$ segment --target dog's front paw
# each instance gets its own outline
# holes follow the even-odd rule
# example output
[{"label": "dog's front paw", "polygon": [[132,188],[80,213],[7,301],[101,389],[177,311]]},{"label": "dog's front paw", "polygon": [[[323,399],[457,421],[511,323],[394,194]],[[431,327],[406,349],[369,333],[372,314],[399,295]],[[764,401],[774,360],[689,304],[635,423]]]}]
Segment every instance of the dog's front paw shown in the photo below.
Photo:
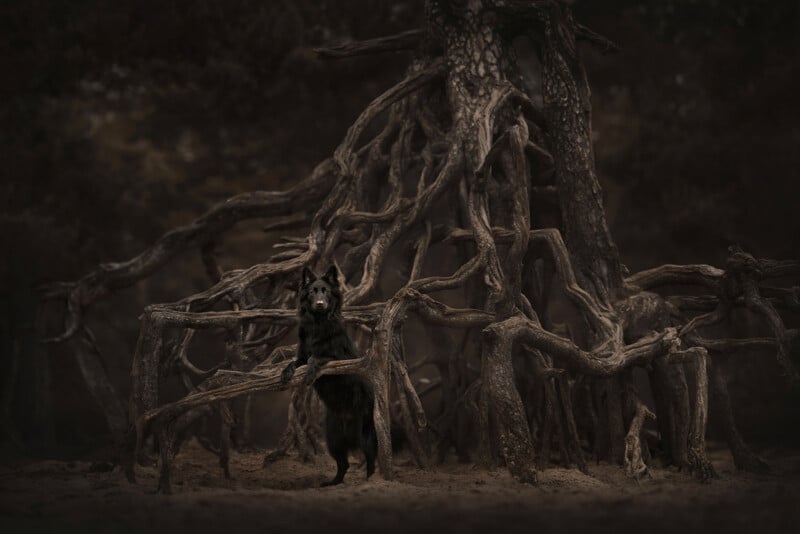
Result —
[{"label": "dog's front paw", "polygon": [[308,370],[304,380],[305,385],[309,386],[314,383],[319,367],[315,360],[310,359],[308,363]]},{"label": "dog's front paw", "polygon": [[312,367],[310,367],[305,377],[304,382],[306,386],[309,386],[313,384],[316,378],[317,370],[316,368]]},{"label": "dog's front paw", "polygon": [[285,384],[290,381],[295,371],[295,366],[294,362],[290,362],[287,366],[281,373],[281,384]]}]

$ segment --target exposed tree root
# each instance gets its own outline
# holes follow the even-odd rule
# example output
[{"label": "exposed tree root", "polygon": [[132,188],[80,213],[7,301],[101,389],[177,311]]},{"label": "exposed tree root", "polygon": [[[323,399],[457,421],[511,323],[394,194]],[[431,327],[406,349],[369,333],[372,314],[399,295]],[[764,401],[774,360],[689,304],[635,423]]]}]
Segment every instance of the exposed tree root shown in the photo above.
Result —
[{"label": "exposed tree root", "polygon": [[[292,452],[309,462],[321,448],[318,402],[303,384],[306,368],[299,368],[287,386],[278,375],[294,349],[284,341],[295,321],[294,298],[299,269],[337,263],[344,277],[344,319],[356,331],[361,357],[327,363],[319,374],[357,374],[373,385],[379,468],[384,478],[392,478],[390,424],[393,408],[409,437],[412,456],[419,466],[428,465],[434,449],[441,461],[451,445],[463,459],[476,447],[483,464],[503,463],[518,480],[534,483],[537,469],[546,468],[556,442],[562,464],[587,471],[585,454],[624,465],[627,475],[637,479],[647,473],[650,452],[640,438],[648,419],[656,418],[667,460],[706,481],[715,475],[704,449],[710,381],[738,467],[753,468],[759,464],[735,429],[724,381],[716,372],[708,354],[748,346],[773,347],[788,379],[796,382],[799,376],[789,357],[794,332],[786,330],[778,310],[792,305],[792,292],[762,285],[771,278],[800,275],[800,262],[761,260],[734,249],[724,270],[704,265],[665,265],[626,277],[605,219],[592,151],[589,88],[575,43],[582,38],[607,51],[614,44],[573,21],[568,6],[556,1],[467,0],[457,9],[449,2],[430,0],[425,30],[319,51],[330,58],[419,47],[404,79],[374,100],[355,121],[332,157],[290,191],[241,195],[215,207],[197,221],[163,236],[154,246],[128,262],[101,266],[78,282],[50,287],[44,296],[67,301],[65,331],[54,339],[65,340],[80,330],[84,309],[106,294],[147,277],[186,247],[198,247],[213,287],[174,303],[146,307],[131,371],[130,427],[126,470],[131,481],[149,435],[157,437],[161,461],[160,490],[170,492],[170,463],[191,423],[218,409],[222,415],[220,463],[227,476],[234,416],[232,398],[292,387],[289,422],[278,448],[265,456],[265,465]],[[310,225],[307,239],[285,238],[268,260],[243,271],[220,272],[212,245],[240,219],[285,216],[268,227],[270,231],[300,224]],[[462,336],[461,350],[430,356],[442,378],[417,389],[405,353],[402,324],[412,312],[438,337],[443,327]],[[748,340],[711,340],[701,330],[726,318],[733,308],[743,306],[766,323],[774,337]],[[520,34],[533,38],[541,57],[543,109],[539,109],[519,78],[512,43]],[[222,331],[228,348],[214,369],[200,370],[189,360],[188,347],[194,329]],[[380,283],[392,250],[408,252],[399,289],[385,296]],[[647,368],[656,406],[646,407],[630,385],[633,367]],[[172,373],[180,375],[188,394],[165,405],[159,398],[159,385]],[[558,228],[536,228],[530,211],[549,201],[559,213]],[[577,320],[567,326],[554,323],[551,299],[562,298],[572,305]],[[459,266],[445,274],[429,256],[434,246],[450,247]],[[441,413],[430,419],[420,398],[436,389],[443,393]],[[650,291],[690,285],[708,294],[664,297]],[[452,307],[445,292],[463,291],[465,307]],[[464,428],[470,422],[478,427],[477,448]],[[465,350],[480,331],[479,354]],[[377,135],[364,140],[369,126],[380,122]],[[694,391],[687,385],[687,370],[694,376]]]},{"label": "exposed tree root", "polygon": [[634,409],[634,415],[631,421],[628,432],[625,437],[625,444],[624,465],[626,473],[628,476],[637,480],[649,474],[648,467],[644,461],[643,446],[641,440],[641,436],[646,419],[655,419],[655,414],[644,404],[637,397],[633,399]]},{"label": "exposed tree root", "polygon": [[721,423],[726,440],[733,456],[735,466],[739,469],[748,471],[761,473],[770,471],[768,464],[751,451],[740,434],[736,425],[726,382],[718,366],[709,359],[709,365],[711,389],[711,401]]}]

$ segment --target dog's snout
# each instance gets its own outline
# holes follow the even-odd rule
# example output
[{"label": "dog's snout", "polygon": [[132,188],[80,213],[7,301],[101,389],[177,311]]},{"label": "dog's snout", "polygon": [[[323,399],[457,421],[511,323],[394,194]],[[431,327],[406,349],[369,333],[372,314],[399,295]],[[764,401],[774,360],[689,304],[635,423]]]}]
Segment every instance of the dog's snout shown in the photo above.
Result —
[{"label": "dog's snout", "polygon": [[315,301],[314,306],[319,309],[323,308],[326,306],[326,302],[324,301],[325,300],[319,299]]}]

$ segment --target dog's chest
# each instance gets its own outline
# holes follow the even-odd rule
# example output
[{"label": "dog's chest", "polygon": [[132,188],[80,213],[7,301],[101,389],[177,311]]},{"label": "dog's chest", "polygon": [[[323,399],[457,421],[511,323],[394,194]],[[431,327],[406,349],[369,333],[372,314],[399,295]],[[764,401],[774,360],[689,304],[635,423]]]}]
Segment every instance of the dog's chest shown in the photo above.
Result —
[{"label": "dog's chest", "polygon": [[303,340],[310,356],[338,358],[343,356],[342,352],[346,344],[344,343],[346,334],[343,327],[335,324],[312,324],[304,325]]}]

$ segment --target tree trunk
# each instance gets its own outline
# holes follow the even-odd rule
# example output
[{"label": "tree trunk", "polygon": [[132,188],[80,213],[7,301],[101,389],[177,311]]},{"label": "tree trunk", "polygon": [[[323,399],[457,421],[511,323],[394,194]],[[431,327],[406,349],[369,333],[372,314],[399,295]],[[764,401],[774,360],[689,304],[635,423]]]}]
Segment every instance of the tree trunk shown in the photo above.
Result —
[{"label": "tree trunk", "polygon": [[[568,5],[558,0],[428,0],[425,29],[319,51],[322,56],[336,58],[413,48],[417,51],[403,79],[364,108],[331,158],[319,164],[311,176],[285,193],[263,192],[238,197],[164,237],[132,261],[102,266],[74,284],[55,285],[46,296],[67,300],[66,339],[80,329],[82,310],[107,291],[129,285],[155,271],[183,248],[199,246],[214,286],[177,302],[146,307],[131,373],[128,476],[147,436],[160,437],[163,491],[169,491],[169,461],[177,451],[177,428],[208,406],[224,406],[235,397],[282,388],[279,372],[294,350],[284,339],[296,319],[292,304],[300,269],[340,263],[344,294],[343,318],[364,335],[359,358],[326,363],[320,374],[356,374],[373,385],[379,468],[384,478],[392,478],[390,392],[395,390],[407,431],[424,432],[428,419],[411,378],[401,333],[405,317],[413,312],[433,331],[456,328],[481,333],[479,369],[469,351],[455,349],[438,361],[444,411],[435,419],[441,459],[452,441],[458,444],[464,414],[472,413],[479,432],[478,453],[485,465],[500,459],[520,481],[536,481],[536,463],[545,468],[556,433],[563,463],[586,469],[579,437],[590,436],[596,457],[622,464],[636,477],[645,472],[648,453],[639,436],[654,414],[670,459],[706,480],[714,473],[704,451],[709,389],[724,413],[731,405],[707,353],[738,347],[751,340],[708,340],[699,334],[704,327],[722,321],[739,302],[768,322],[774,337],[768,340],[790,377],[798,376],[787,356],[790,337],[762,282],[779,277],[800,277],[800,262],[757,259],[736,249],[723,270],[706,265],[662,266],[626,277],[605,218],[592,147],[590,92],[576,43],[582,39],[608,52],[614,44],[574,21]],[[243,356],[205,371],[194,367],[184,349],[178,353],[179,370],[204,378],[202,384],[178,401],[160,405],[159,386],[174,369],[161,367],[167,332],[218,328],[237,341],[236,351],[261,347],[269,356],[257,365]],[[283,237],[268,261],[240,271],[221,274],[209,246],[239,220],[266,215],[291,215],[303,208],[313,212],[306,238]],[[304,459],[315,449],[313,418],[295,389],[287,430],[274,457],[296,449]],[[513,41],[523,35],[538,45],[542,95],[533,95],[519,75]],[[675,306],[654,292],[674,283],[702,290],[715,311],[693,316],[692,297],[679,297]],[[650,411],[628,387],[633,367],[647,368],[657,404]],[[381,299],[383,275],[392,250],[406,253],[399,289]],[[450,274],[428,260],[433,245],[450,246],[460,265]],[[566,328],[555,323],[550,294],[562,294],[577,319]],[[576,417],[570,385],[573,379],[585,389],[585,418]],[[543,197],[557,197],[558,216],[535,213]],[[451,307],[445,290],[465,292],[465,308]],[[742,450],[731,418],[727,417],[730,446]],[[683,367],[694,372],[698,387],[691,396]],[[307,369],[299,368],[288,387],[299,387]],[[515,372],[514,357],[531,359]],[[533,228],[531,222],[552,221],[553,227]],[[379,121],[378,133],[368,137],[369,126]],[[536,394],[520,395],[517,385]],[[422,440],[413,447],[422,458]],[[531,428],[536,428],[537,460]]]}]

